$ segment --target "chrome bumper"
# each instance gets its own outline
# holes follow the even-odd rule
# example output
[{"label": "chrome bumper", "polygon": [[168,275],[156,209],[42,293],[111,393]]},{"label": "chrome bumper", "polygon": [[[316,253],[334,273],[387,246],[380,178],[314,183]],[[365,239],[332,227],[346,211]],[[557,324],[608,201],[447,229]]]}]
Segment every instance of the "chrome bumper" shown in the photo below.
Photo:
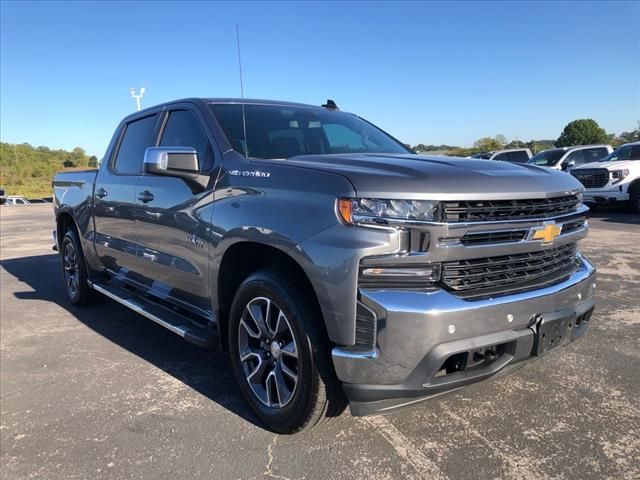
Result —
[{"label": "chrome bumper", "polygon": [[[343,383],[356,415],[373,413],[383,409],[376,401],[388,406],[390,398],[391,408],[402,399],[433,396],[488,377],[507,369],[514,364],[531,357],[538,319],[545,315],[556,315],[560,312],[580,318],[593,310],[593,296],[595,289],[595,269],[585,257],[578,253],[580,265],[566,280],[558,284],[533,291],[491,299],[466,301],[444,290],[428,292],[369,289],[360,291],[361,301],[377,314],[377,342],[375,352],[356,352],[334,347],[332,354],[336,373]],[[478,369],[475,374],[434,380],[434,376],[442,367],[444,359],[453,352],[468,348],[483,348],[499,344],[508,346],[507,351],[484,369]],[[570,341],[583,334],[587,327],[586,321],[581,325],[573,324]]]},{"label": "chrome bumper", "polygon": [[608,187],[610,188],[594,189],[585,190],[583,194],[583,201],[587,203],[623,202],[628,201],[630,197],[628,192],[620,191],[618,187]]}]

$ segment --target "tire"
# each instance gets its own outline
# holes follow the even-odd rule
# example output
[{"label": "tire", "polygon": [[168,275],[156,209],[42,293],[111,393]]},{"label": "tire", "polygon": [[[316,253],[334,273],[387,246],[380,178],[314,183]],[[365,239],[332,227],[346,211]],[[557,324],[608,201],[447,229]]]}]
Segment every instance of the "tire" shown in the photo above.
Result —
[{"label": "tire", "polygon": [[328,417],[338,416],[346,406],[344,394],[333,369],[324,323],[315,299],[300,287],[301,282],[295,282],[295,277],[274,271],[265,270],[254,273],[241,284],[237,291],[231,307],[228,329],[229,351],[232,366],[243,395],[259,419],[270,429],[279,433],[290,434],[310,429]]},{"label": "tire", "polygon": [[629,193],[630,194],[629,199],[629,207],[633,213],[640,213],[640,184],[635,184],[631,189]]},{"label": "tire", "polygon": [[90,304],[96,297],[95,292],[89,287],[88,282],[87,268],[82,249],[76,232],[72,229],[68,229],[63,237],[60,248],[60,254],[65,290],[70,301],[73,305],[80,306],[84,306]]}]

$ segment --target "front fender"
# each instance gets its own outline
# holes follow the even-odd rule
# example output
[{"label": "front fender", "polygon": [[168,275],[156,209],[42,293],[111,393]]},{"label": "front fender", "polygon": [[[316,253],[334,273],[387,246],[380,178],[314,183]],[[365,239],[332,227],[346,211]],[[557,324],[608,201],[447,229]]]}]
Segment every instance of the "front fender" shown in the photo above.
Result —
[{"label": "front fender", "polygon": [[347,226],[339,223],[307,239],[288,252],[290,256],[296,260],[306,273],[318,297],[330,340],[339,345],[354,345],[358,284],[359,263],[363,257],[400,251],[401,243],[400,232]]}]

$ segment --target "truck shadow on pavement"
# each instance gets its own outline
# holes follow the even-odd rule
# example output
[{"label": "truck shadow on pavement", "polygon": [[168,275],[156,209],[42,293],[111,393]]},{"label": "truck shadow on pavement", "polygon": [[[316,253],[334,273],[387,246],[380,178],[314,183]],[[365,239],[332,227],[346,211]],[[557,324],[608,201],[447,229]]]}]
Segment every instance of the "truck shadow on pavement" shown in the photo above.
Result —
[{"label": "truck shadow on pavement", "polygon": [[188,343],[162,327],[107,298],[102,299],[97,305],[86,307],[74,307],[69,302],[63,287],[58,254],[49,254],[4,260],[0,261],[0,266],[19,281],[28,284],[34,291],[18,291],[14,293],[16,298],[23,301],[36,300],[52,302],[64,308],[79,321],[98,334],[152,364],[223,407],[259,427],[264,428],[243,398],[235,380],[226,353],[216,348],[204,349]]}]

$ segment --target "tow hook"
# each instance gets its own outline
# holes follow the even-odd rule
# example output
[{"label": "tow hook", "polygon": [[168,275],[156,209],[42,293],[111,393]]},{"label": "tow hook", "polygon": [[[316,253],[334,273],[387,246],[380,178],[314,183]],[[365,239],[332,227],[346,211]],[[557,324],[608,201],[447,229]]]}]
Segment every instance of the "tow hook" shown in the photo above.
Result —
[{"label": "tow hook", "polygon": [[479,351],[474,353],[474,360],[475,362],[486,361],[490,362],[498,359],[499,355],[495,351],[491,350],[486,350],[483,352],[479,352]]}]

